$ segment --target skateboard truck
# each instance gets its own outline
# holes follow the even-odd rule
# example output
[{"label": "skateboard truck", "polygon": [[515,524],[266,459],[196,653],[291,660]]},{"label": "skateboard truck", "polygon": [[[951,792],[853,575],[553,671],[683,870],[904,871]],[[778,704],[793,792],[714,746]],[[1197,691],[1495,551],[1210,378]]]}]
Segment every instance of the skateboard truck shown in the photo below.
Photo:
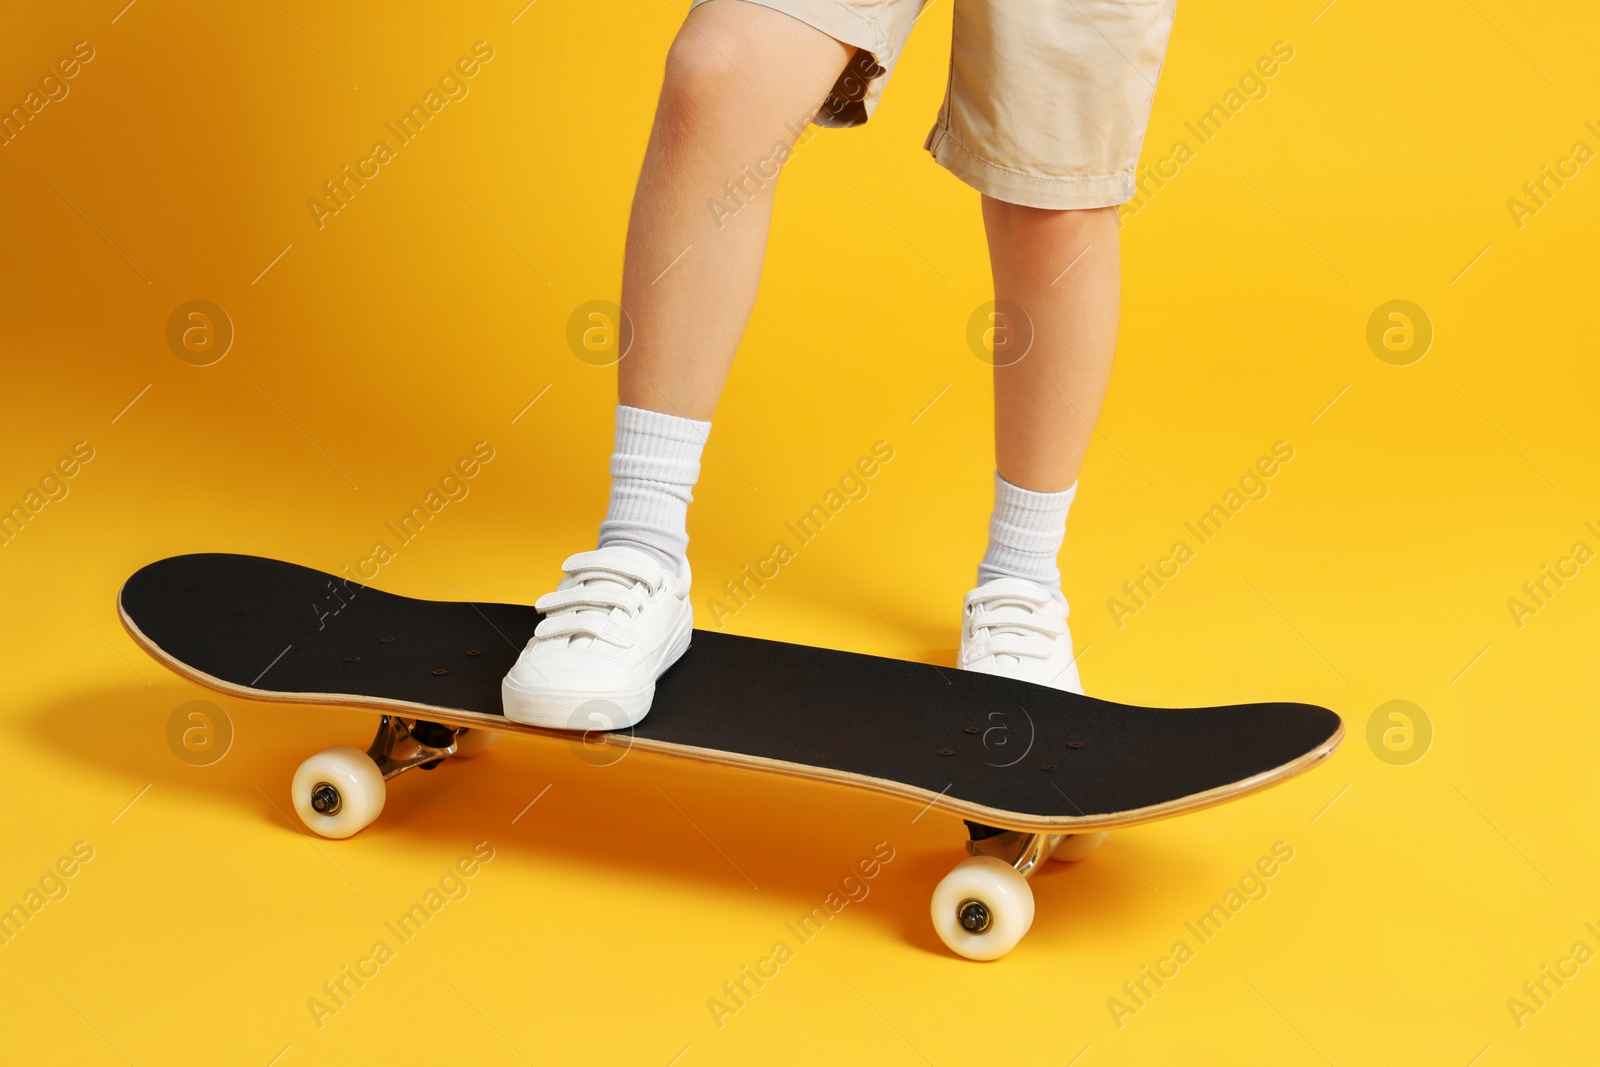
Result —
[{"label": "skateboard truck", "polygon": [[1043,866],[1046,859],[1077,860],[1091,854],[1106,837],[1099,830],[1072,834],[1006,830],[968,820],[970,857],[958,864],[936,887],[931,904],[931,918],[942,940],[956,952],[971,959],[994,960],[1009,951],[1030,928],[1034,914],[1034,902],[1029,881]]},{"label": "skateboard truck", "polygon": [[456,753],[458,736],[467,732],[464,728],[452,728],[425,720],[408,720],[399,716],[383,715],[367,753],[386,781],[415,766],[431,769],[444,759]]},{"label": "skateboard truck", "polygon": [[383,714],[375,736],[365,752],[351,746],[335,746],[313,755],[298,768],[291,786],[291,797],[300,815],[320,835],[337,838],[347,837],[373,822],[385,806],[386,781],[414,767],[432,769],[448,758],[467,758],[483,752],[498,736],[497,732],[477,727],[454,727],[427,720]]},{"label": "skateboard truck", "polygon": [[[985,836],[979,837],[975,833],[966,846],[971,855],[992,857],[1008,864],[1025,879],[1032,878],[1064,835],[1045,833],[1013,831],[994,832],[994,828],[984,827]],[[956,918],[961,929],[970,935],[985,935],[994,924],[995,916],[989,903],[976,897],[967,897],[957,904]]]},{"label": "skateboard truck", "polygon": [[[1015,831],[987,832],[982,838],[975,836],[967,842],[968,852],[974,856],[990,856],[1009,864],[1025,878],[1031,878],[1063,838],[1071,835]],[[986,832],[993,829],[985,827]]]},{"label": "skateboard truck", "polygon": [[[458,736],[467,732],[464,728],[452,728],[424,720],[408,720],[399,716],[383,715],[373,739],[366,752],[384,782],[414,767],[431,769],[456,752]],[[337,784],[326,781],[314,783],[309,796],[309,803],[314,811],[323,816],[335,816],[344,809],[345,799]]]}]

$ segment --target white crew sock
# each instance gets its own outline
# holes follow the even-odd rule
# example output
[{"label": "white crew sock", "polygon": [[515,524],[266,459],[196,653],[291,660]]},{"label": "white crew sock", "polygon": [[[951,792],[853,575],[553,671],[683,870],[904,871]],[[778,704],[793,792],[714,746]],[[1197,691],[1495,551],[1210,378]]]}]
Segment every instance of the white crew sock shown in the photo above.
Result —
[{"label": "white crew sock", "polygon": [[622,546],[645,552],[681,579],[688,579],[686,513],[700,469],[701,454],[709,434],[711,423],[618,404],[615,410],[615,444],[610,466],[612,482],[608,512],[600,527],[599,547]]},{"label": "white crew sock", "polygon": [[1021,578],[1037,583],[1063,602],[1057,558],[1063,543],[1067,516],[1077,489],[1077,482],[1065,490],[1052,493],[1038,493],[1012,485],[996,473],[994,501],[987,551],[978,568],[978,586],[999,578]]}]

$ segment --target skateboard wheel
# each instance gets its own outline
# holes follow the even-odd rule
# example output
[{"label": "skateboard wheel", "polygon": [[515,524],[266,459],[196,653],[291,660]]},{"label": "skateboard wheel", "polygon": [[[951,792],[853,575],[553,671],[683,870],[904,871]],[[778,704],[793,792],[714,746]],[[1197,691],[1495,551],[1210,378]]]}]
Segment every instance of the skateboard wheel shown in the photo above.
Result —
[{"label": "skateboard wheel", "polygon": [[1069,862],[1081,860],[1096,852],[1108,837],[1107,833],[1102,831],[1092,831],[1085,833],[1066,835],[1056,844],[1049,857],[1054,860]]},{"label": "skateboard wheel", "polygon": [[473,728],[464,730],[456,735],[456,751],[452,754],[457,758],[472,758],[485,751],[500,739],[501,734],[496,731]]},{"label": "skateboard wheel", "polygon": [[932,922],[942,941],[957,954],[972,960],[994,960],[1008,953],[1028,931],[1034,918],[1035,906],[1031,889],[1025,877],[1009,864],[992,856],[975,856],[962,861],[936,886],[931,903]]},{"label": "skateboard wheel", "polygon": [[374,822],[385,806],[386,786],[379,767],[365,752],[350,746],[334,746],[317,753],[302,763],[294,775],[291,790],[294,807],[307,827],[321,836],[338,839],[349,837]]}]

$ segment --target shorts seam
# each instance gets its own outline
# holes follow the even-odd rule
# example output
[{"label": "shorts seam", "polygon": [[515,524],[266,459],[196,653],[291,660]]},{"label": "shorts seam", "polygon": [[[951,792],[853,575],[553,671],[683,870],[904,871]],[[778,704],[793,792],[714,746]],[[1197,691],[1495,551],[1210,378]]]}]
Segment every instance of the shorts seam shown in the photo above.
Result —
[{"label": "shorts seam", "polygon": [[[872,51],[875,59],[887,46],[887,41],[878,24],[879,20],[867,18],[841,0],[827,0],[828,4],[856,24],[866,29],[874,40]],[[774,5],[762,3],[762,0],[749,0],[759,6],[764,6],[788,15],[793,18],[830,37],[834,35],[805,18],[803,14],[796,12],[804,10],[804,5],[799,3],[792,4],[795,10],[790,10],[791,5],[783,4]],[[691,9],[696,6],[705,0],[695,0],[691,5]],[[849,41],[841,41],[848,45]]]},{"label": "shorts seam", "polygon": [[840,0],[827,0],[831,5],[869,30],[877,45],[873,48],[874,61],[886,45],[886,40],[878,24],[880,19],[868,19]]},{"label": "shorts seam", "polygon": [[963,144],[947,125],[940,130],[940,142],[946,140],[974,163],[1014,178],[1043,185],[1081,185],[1118,180],[1135,173],[1136,167],[1132,167],[1105,175],[1080,177],[1040,177],[1006,167],[980,157]]}]

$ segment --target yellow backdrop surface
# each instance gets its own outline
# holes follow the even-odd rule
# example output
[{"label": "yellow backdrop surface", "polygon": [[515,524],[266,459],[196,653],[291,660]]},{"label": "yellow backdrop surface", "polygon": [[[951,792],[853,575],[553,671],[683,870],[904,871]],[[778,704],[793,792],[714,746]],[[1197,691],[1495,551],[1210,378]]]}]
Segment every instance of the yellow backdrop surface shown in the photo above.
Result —
[{"label": "yellow backdrop surface", "polygon": [[[959,820],[878,797],[634,755],[600,768],[555,743],[505,742],[479,761],[397,779],[381,822],[344,843],[308,838],[290,813],[286,783],[299,760],[328,743],[366,743],[368,717],[215,698],[165,672],[124,637],[113,607],[123,577],[166,554],[223,549],[352,568],[481,441],[493,458],[373,580],[406,595],[528,601],[590,537],[603,510],[615,370],[576,358],[568,322],[587,301],[616,299],[627,208],[681,0],[467,4],[75,0],[13,7],[0,17],[3,237],[0,505],[23,507],[0,546],[2,907],[24,906],[0,948],[0,1059],[15,1063],[746,1062],[1536,1064],[1591,1059],[1600,1011],[1596,623],[1600,600],[1595,241],[1600,225],[1600,23],[1586,5],[1184,2],[1151,121],[1142,196],[1124,212],[1125,304],[1119,362],[1061,558],[1086,685],[1107,698],[1156,705],[1296,698],[1336,708],[1350,734],[1332,763],[1267,795],[1114,835],[1112,848],[1037,878],[1038,921],[1010,958],[984,966],[950,957],[928,926],[927,893],[962,851]],[[895,457],[776,578],[721,624],[734,632],[947,663],[985,529],[991,473],[988,369],[966,344],[968,318],[990,294],[976,194],[933,165],[920,146],[945,84],[951,2],[935,0],[868,128],[818,133],[785,169],[763,293],[714,429],[691,522],[698,603],[753,562],[880,440]],[[731,1014],[712,1004],[883,841],[894,857],[855,901]],[[176,711],[211,699],[227,751],[203,756],[168,731]],[[437,88],[443,105],[409,141],[387,128]],[[385,925],[432,899],[427,926],[402,941]],[[1219,503],[1230,518],[1207,542],[1187,528]],[[1189,925],[1221,903],[1231,918],[1203,942]],[[324,190],[348,168],[370,175],[338,204]],[[1293,458],[1229,496],[1274,447]],[[1291,856],[1265,881],[1240,880],[1273,851]]]}]

